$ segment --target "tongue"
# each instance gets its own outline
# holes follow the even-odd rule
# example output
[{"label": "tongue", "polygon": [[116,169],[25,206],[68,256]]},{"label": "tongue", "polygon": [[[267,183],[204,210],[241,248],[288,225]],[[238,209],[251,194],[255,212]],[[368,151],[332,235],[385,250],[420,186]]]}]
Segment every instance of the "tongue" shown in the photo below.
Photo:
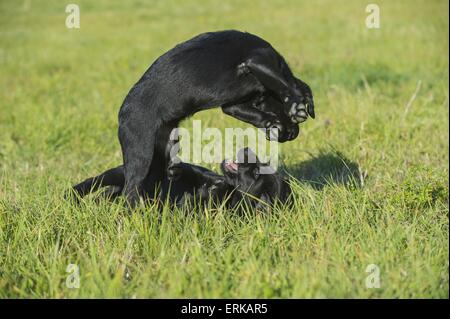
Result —
[{"label": "tongue", "polygon": [[236,163],[232,161],[230,163],[229,161],[229,165],[228,163],[229,167],[231,167],[233,170],[237,171],[238,167],[237,163]]},{"label": "tongue", "polygon": [[238,167],[238,164],[231,160],[227,160],[225,164],[226,168],[233,171],[237,171]]}]

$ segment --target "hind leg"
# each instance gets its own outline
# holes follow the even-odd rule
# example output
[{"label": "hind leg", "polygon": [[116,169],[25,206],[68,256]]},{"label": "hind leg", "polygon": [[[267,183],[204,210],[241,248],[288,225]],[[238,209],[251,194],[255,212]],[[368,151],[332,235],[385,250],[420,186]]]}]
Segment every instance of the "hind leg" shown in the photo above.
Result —
[{"label": "hind leg", "polygon": [[119,139],[122,149],[124,164],[124,171],[125,183],[123,193],[126,197],[129,205],[134,208],[143,194],[144,181],[149,172],[154,153],[156,135],[158,128],[158,123],[145,108],[140,105],[132,105],[128,104],[123,106],[119,114]]}]

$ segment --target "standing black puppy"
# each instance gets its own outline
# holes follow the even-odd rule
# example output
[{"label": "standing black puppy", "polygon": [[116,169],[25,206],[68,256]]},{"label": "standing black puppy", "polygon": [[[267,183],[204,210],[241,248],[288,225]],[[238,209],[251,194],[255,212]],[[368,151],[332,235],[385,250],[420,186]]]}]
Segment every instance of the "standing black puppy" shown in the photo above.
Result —
[{"label": "standing black puppy", "polygon": [[[128,93],[119,112],[119,138],[123,153],[125,176],[125,186],[123,191],[132,207],[137,203],[144,184],[154,184],[164,178],[165,170],[160,168],[166,166],[164,152],[171,130],[178,126],[179,122],[199,111],[220,106],[225,113],[260,128],[276,128],[283,132],[287,130],[295,131],[295,126],[306,119],[308,114],[314,118],[314,107],[312,93],[307,84],[294,77],[282,56],[266,41],[254,35],[237,31],[220,31],[201,34],[175,47],[157,59]],[[254,106],[264,102],[264,96],[271,96],[283,103],[283,112],[289,121],[284,123],[275,115],[263,111]],[[299,133],[297,127],[297,134],[288,134],[291,140]]]}]

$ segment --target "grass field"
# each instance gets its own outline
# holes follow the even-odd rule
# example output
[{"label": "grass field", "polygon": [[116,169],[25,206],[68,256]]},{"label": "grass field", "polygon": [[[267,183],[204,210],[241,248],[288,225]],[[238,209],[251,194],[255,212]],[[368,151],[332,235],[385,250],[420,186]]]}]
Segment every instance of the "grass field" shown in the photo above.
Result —
[{"label": "grass field", "polygon": [[[156,1],[151,6],[144,1],[77,1],[81,10],[81,29],[66,29],[64,1],[12,1],[0,2],[0,298],[182,297],[395,298],[449,298],[449,176],[448,1],[377,1],[381,11],[381,29],[367,29],[365,25],[367,1]],[[143,214],[126,215],[123,205],[86,200],[79,208],[63,200],[62,194],[72,184],[122,162],[117,135],[117,112],[128,90],[155,59],[176,44],[201,32],[233,28],[248,31],[267,39],[285,57],[296,74],[312,86],[316,102],[316,120],[307,120],[298,139],[280,146],[284,168],[292,177],[296,207],[260,214],[237,216],[228,210],[183,212],[166,210],[161,214],[149,206]],[[194,115],[207,127],[248,127],[215,109]],[[372,263],[379,267],[380,288],[366,288],[366,267]],[[66,286],[68,264],[77,264],[80,274],[80,287],[72,290]],[[191,127],[191,119],[183,125]]]}]

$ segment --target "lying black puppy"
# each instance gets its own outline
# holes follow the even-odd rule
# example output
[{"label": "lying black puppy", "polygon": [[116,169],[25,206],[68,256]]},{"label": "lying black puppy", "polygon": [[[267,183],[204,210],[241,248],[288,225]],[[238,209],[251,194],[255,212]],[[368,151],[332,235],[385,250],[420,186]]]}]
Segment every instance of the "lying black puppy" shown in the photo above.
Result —
[{"label": "lying black puppy", "polygon": [[[125,182],[123,190],[131,207],[136,203],[144,189],[144,185],[154,185],[165,179],[165,171],[158,168],[167,167],[164,154],[171,130],[178,126],[179,122],[199,111],[220,106],[224,113],[260,128],[276,128],[285,139],[277,139],[281,142],[294,139],[298,134],[298,123],[303,122],[308,115],[314,118],[314,104],[311,90],[308,85],[294,76],[282,56],[266,41],[252,34],[232,30],[227,31],[204,33],[178,45],[157,59],[128,93],[119,111],[119,138],[123,153]],[[274,113],[268,113],[258,106],[269,103],[270,99],[277,101],[283,115],[282,119]],[[268,134],[267,138],[272,139],[272,135]]]},{"label": "lying black puppy", "polygon": [[[168,199],[170,203],[179,206],[195,203],[206,203],[210,200],[216,205],[224,204],[229,208],[235,207],[240,203],[244,203],[254,208],[259,209],[272,206],[277,201],[286,202],[291,192],[290,186],[281,175],[274,171],[270,174],[262,174],[262,167],[267,168],[267,164],[261,163],[254,153],[246,147],[238,152],[238,161],[226,160],[221,163],[222,176],[203,167],[181,162],[169,164],[167,177],[160,185],[160,199],[164,201]],[[120,195],[124,186],[124,170],[123,165],[106,171],[98,176],[86,180],[74,186],[73,190],[77,196],[82,197],[103,187],[110,186],[104,196],[113,199]],[[155,194],[146,193],[146,197],[150,197]]]},{"label": "lying black puppy", "polygon": [[244,202],[251,207],[257,208],[269,207],[277,201],[286,202],[291,194],[291,190],[289,185],[283,177],[266,163],[261,163],[255,154],[249,148],[245,148],[238,151],[238,161],[228,160],[224,160],[221,165],[221,169],[223,176],[216,174],[204,168],[184,163],[175,164],[171,164],[168,169],[168,176],[173,181],[192,181],[196,188],[196,192],[183,195],[182,202],[188,201],[205,202],[211,197],[220,204],[226,198],[228,207],[234,207],[241,202]]}]

